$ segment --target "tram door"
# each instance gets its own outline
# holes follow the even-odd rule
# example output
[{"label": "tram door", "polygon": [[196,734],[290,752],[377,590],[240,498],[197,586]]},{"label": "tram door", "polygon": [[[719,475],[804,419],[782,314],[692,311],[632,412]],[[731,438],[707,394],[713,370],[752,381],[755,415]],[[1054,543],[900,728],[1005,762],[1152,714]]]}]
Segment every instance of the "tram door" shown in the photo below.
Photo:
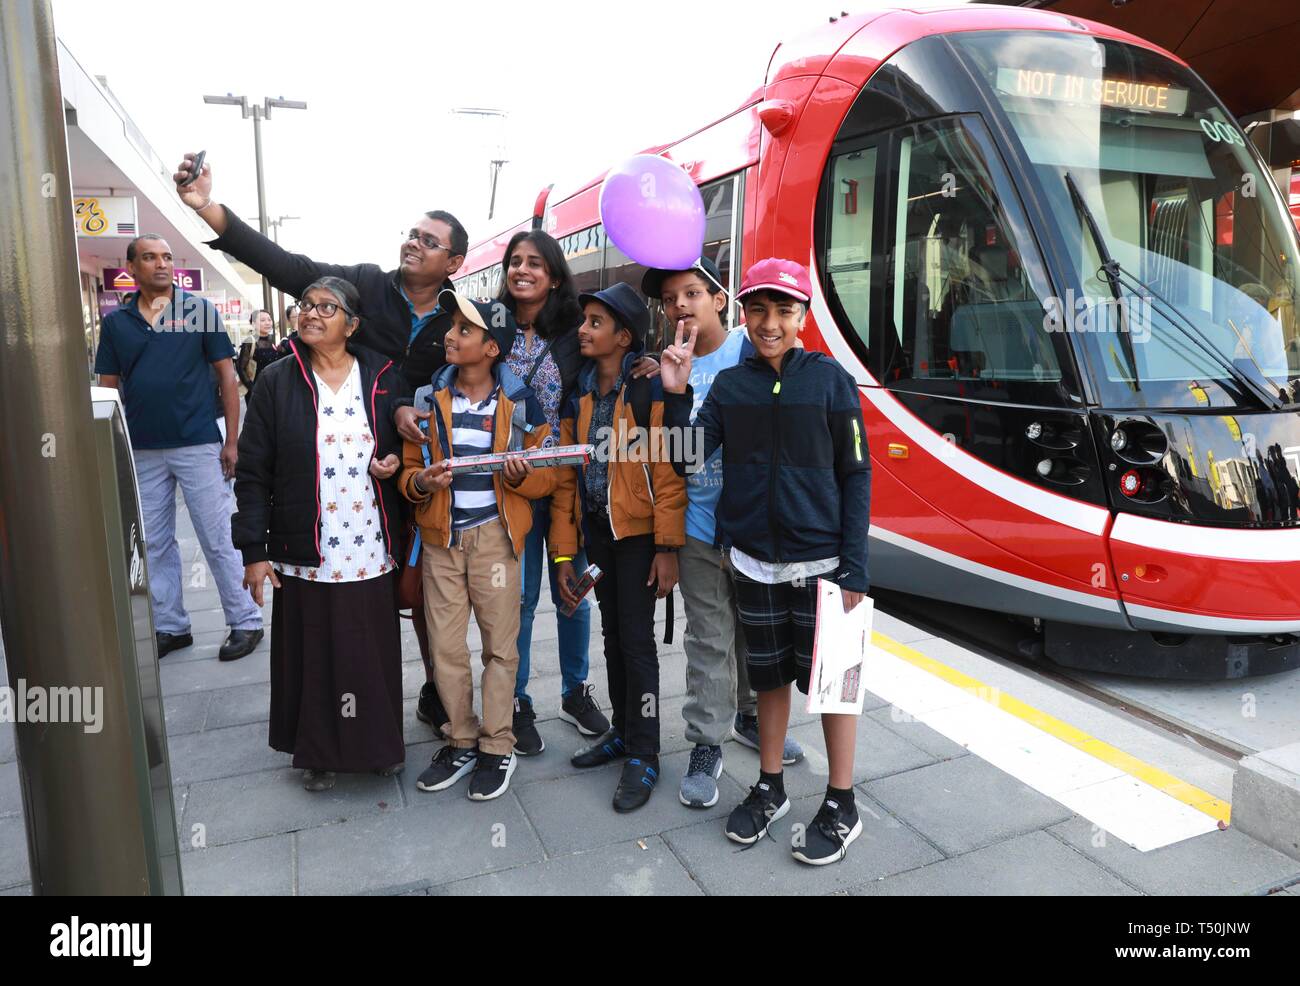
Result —
[{"label": "tram door", "polygon": [[[1095,470],[1078,388],[1065,340],[1050,330],[1043,300],[1053,294],[1040,254],[982,120],[971,114],[907,125],[873,137],[860,148],[836,146],[828,172],[841,196],[846,178],[857,178],[856,214],[846,199],[826,202],[826,262],[833,313],[865,345],[868,368],[888,393],[947,443],[1013,477],[1069,495],[1090,495]],[[931,440],[929,447],[897,431],[886,450],[873,433],[873,453],[895,495],[874,499],[872,516],[898,536],[913,538],[978,563],[1007,569],[1009,553],[1020,558],[1020,570],[1029,577],[1048,578],[1048,573],[1030,570],[1052,562],[1042,550],[1042,527],[1010,524],[990,497],[988,510],[973,509],[960,476],[965,459]],[[1057,476],[1041,476],[1044,449],[1026,440],[1026,430],[1036,421],[1073,446]],[[843,269],[853,261],[852,242],[862,242],[863,212],[873,217],[872,257],[858,273]],[[1068,556],[1057,574],[1076,580],[1091,569]],[[851,174],[856,154],[861,170],[875,169],[875,181]],[[876,513],[887,501],[898,504],[891,517]],[[863,203],[864,187],[874,189],[875,202]],[[996,493],[1014,498],[1017,482]],[[1083,469],[1069,463],[1077,453]]]}]

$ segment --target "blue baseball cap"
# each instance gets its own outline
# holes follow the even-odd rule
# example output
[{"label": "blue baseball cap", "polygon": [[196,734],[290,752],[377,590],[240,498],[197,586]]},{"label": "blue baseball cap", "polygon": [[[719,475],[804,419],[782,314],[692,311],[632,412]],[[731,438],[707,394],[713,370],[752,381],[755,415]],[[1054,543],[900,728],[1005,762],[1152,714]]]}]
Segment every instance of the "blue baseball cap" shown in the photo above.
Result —
[{"label": "blue baseball cap", "polygon": [[632,334],[636,348],[642,346],[650,328],[650,314],[646,303],[632,286],[624,282],[618,282],[603,290],[592,293],[579,294],[578,298],[579,304],[584,306],[591,301],[596,301],[609,308]]}]

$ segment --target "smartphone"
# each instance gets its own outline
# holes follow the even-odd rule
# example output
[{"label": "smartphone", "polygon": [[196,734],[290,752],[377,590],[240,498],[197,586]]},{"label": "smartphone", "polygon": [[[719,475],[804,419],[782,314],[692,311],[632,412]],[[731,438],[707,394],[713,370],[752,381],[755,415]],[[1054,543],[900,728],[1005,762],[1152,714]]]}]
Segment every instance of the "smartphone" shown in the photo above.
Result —
[{"label": "smartphone", "polygon": [[[572,588],[574,594],[579,602],[590,591],[603,575],[602,571],[596,564],[589,564]],[[562,611],[566,617],[572,617],[576,610],[576,605],[571,608],[567,608]]]},{"label": "smartphone", "polygon": [[187,187],[193,184],[201,174],[206,154],[206,150],[201,150],[196,154],[187,178],[178,184],[179,188]]}]

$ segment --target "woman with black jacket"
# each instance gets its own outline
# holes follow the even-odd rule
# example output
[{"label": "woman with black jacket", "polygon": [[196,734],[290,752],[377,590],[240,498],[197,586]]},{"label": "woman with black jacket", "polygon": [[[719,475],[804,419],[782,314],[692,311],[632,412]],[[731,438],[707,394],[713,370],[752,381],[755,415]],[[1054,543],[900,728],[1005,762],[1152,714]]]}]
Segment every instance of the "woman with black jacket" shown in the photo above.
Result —
[{"label": "woman with black jacket", "polygon": [[395,603],[394,552],[399,552],[400,495],[390,480],[399,467],[401,444],[392,421],[393,401],[406,392],[402,379],[389,359],[348,341],[359,325],[357,289],[341,278],[323,277],[303,291],[298,340],[289,344],[290,356],[267,367],[256,386],[240,438],[235,487],[238,510],[232,519],[232,540],[245,558],[245,585],[261,606],[265,578],[272,582],[270,747],[293,754],[293,766],[305,769],[304,787],[315,792],[333,787],[336,771],[394,773],[403,767],[401,647]]}]

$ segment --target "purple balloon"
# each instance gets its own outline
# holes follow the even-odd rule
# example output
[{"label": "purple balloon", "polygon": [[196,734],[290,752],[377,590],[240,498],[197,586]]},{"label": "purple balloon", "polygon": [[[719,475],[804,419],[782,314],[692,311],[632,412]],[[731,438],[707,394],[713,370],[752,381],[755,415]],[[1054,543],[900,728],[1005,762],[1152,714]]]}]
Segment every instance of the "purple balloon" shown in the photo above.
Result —
[{"label": "purple balloon", "polygon": [[676,164],[658,155],[640,154],[627,159],[610,170],[602,185],[599,202],[600,215],[609,239],[631,259],[647,267],[666,269],[688,269],[700,259],[705,235],[706,216],[702,197],[693,180]]}]

